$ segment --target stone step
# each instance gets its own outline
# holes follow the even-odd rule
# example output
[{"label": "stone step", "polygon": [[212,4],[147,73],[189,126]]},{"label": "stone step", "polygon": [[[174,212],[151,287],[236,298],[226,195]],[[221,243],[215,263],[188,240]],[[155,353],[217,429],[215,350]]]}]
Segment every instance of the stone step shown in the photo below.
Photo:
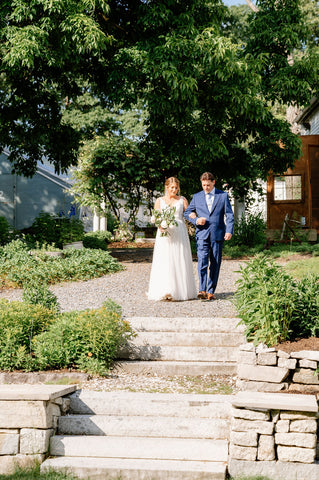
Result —
[{"label": "stone step", "polygon": [[214,362],[237,362],[238,352],[238,347],[208,347],[188,346],[142,345],[138,346],[131,344],[125,351],[123,350],[119,356],[121,359],[144,360],[150,360],[178,361]]},{"label": "stone step", "polygon": [[187,461],[138,459],[108,458],[66,457],[48,458],[41,466],[41,472],[59,471],[73,474],[82,479],[99,480],[111,479],[116,480],[120,479],[123,480],[224,480],[226,475],[226,463],[220,462],[205,462]]},{"label": "stone step", "polygon": [[212,462],[216,461],[226,462],[228,455],[228,440],[195,439],[175,438],[155,438],[133,437],[97,436],[63,436],[57,435],[50,438],[50,456],[92,457],[113,458],[131,458],[169,460],[180,460],[205,461]]},{"label": "stone step", "polygon": [[106,436],[164,437],[181,438],[194,438],[229,439],[230,423],[230,419],[191,418],[175,417],[151,416],[118,416],[96,415],[68,415],[59,418],[58,429],[58,435],[83,435]]},{"label": "stone step", "polygon": [[189,361],[163,361],[159,360],[155,361],[138,361],[134,360],[128,361],[117,361],[113,368],[113,373],[128,373],[144,375],[173,376],[191,376],[214,375],[235,375],[237,371],[237,362],[225,362],[222,357],[219,362]]},{"label": "stone step", "polygon": [[195,394],[146,393],[122,391],[102,392],[80,390],[70,395],[70,413],[84,415],[117,415],[125,417],[132,416],[154,416],[222,419],[229,419],[231,414],[231,402],[234,396],[228,395],[219,395],[207,394],[203,395]]},{"label": "stone step", "polygon": [[236,347],[244,343],[243,334],[240,332],[221,332],[217,333],[197,332],[159,332],[139,331],[135,339],[131,343],[137,346],[153,345],[170,346],[188,346],[211,347],[224,347],[234,346]]},{"label": "stone step", "polygon": [[209,317],[205,318],[187,317],[176,317],[172,318],[160,317],[127,317],[125,320],[129,322],[133,328],[138,331],[161,332],[180,332],[184,333],[189,332],[227,333],[232,332],[237,332],[242,333],[244,330],[244,326],[237,326],[240,319],[238,318],[215,318]]}]

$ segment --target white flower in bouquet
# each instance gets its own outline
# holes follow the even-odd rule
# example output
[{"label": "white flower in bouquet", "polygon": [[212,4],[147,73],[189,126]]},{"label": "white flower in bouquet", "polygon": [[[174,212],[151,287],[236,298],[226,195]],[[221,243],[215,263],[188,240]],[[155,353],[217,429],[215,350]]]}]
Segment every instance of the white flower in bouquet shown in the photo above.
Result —
[{"label": "white flower in bouquet", "polygon": [[163,211],[158,210],[154,210],[152,213],[152,218],[154,217],[155,221],[154,222],[157,227],[161,227],[164,231],[161,232],[160,236],[165,236],[169,235],[168,229],[172,226],[178,226],[178,224],[175,218],[175,213],[176,209],[177,208],[168,206],[161,210]]},{"label": "white flower in bouquet", "polygon": [[168,224],[167,224],[166,220],[164,220],[161,222],[161,226],[163,229],[167,229],[168,228]]}]

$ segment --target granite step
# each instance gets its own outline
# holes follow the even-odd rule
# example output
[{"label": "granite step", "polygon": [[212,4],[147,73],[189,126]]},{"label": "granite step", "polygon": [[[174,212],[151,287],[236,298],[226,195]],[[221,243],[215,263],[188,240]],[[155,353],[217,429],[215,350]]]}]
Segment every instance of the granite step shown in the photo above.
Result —
[{"label": "granite step", "polygon": [[95,436],[152,437],[197,438],[207,438],[222,439],[229,438],[230,428],[230,423],[229,419],[194,418],[181,417],[149,416],[131,416],[85,415],[68,415],[59,418],[58,431],[58,435],[91,435]]},{"label": "granite step", "polygon": [[122,350],[119,356],[121,359],[144,360],[148,361],[151,360],[177,361],[204,362],[237,362],[238,354],[238,350],[237,346],[229,346],[217,347],[213,345],[208,347],[190,346],[169,346],[152,344],[150,339],[150,344],[146,345],[136,345],[135,342],[130,343],[126,350]]},{"label": "granite step", "polygon": [[220,440],[184,438],[175,438],[161,437],[157,438],[147,437],[90,436],[74,436],[56,435],[50,438],[50,456],[82,457],[147,459],[164,460],[194,461],[213,462],[226,462],[228,455],[228,440]]},{"label": "granite step", "polygon": [[83,390],[79,390],[70,395],[70,414],[88,415],[129,416],[148,416],[201,418],[216,419],[230,419],[231,413],[231,402],[233,397],[231,395],[197,394],[148,393],[121,391],[102,392]]},{"label": "granite step", "polygon": [[243,326],[238,326],[239,318],[217,318],[177,317],[173,318],[159,317],[131,317],[126,319],[130,324],[137,335],[121,349],[118,355],[118,360],[114,368],[115,372],[120,371],[127,373],[144,374],[154,374],[163,376],[182,375],[200,376],[210,374],[231,375],[236,373],[236,366],[238,355],[238,346],[244,342]]},{"label": "granite step", "polygon": [[237,363],[221,361],[217,362],[191,361],[170,361],[156,360],[152,361],[138,360],[129,360],[127,361],[117,361],[112,370],[113,374],[130,373],[140,375],[156,375],[165,377],[174,376],[191,376],[214,375],[235,375],[237,371]]},{"label": "granite step", "polygon": [[100,480],[105,480],[106,478],[110,480],[205,480],[225,480],[226,474],[226,462],[208,462],[165,460],[132,459],[120,458],[99,458],[77,457],[58,457],[46,460],[41,466],[41,472],[58,471],[68,473],[72,473],[81,479]]},{"label": "granite step", "polygon": [[232,333],[236,332],[243,333],[244,329],[243,326],[237,326],[240,320],[239,318],[209,317],[173,317],[175,318],[167,317],[127,317],[125,320],[129,322],[133,328],[138,331],[185,333],[190,332],[194,333],[197,332],[201,333],[205,332],[212,333]]},{"label": "granite step", "polygon": [[151,331],[143,331],[139,330],[136,339],[132,342],[137,346],[142,346],[150,344],[152,345],[173,346],[187,346],[210,347],[212,346],[219,347],[237,346],[243,343],[243,334],[240,332],[198,332],[194,331],[190,332]]}]

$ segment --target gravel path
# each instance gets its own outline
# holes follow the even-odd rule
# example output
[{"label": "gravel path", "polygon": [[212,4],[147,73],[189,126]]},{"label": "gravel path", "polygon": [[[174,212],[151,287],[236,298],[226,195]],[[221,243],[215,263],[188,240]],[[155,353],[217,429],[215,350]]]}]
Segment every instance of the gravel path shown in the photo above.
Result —
[{"label": "gravel path", "polygon": [[[149,301],[146,296],[151,268],[151,253],[143,259],[130,258],[130,254],[126,254],[123,264],[126,270],[87,281],[69,282],[52,286],[51,290],[56,294],[62,311],[78,310],[100,307],[106,299],[110,298],[121,305],[124,317],[141,316],[186,317],[236,317],[236,310],[232,302],[233,295],[236,289],[236,281],[239,277],[238,270],[243,261],[226,260],[222,262],[219,282],[216,292],[217,300],[212,302],[196,300],[180,302],[161,302]],[[234,376],[205,375],[196,377],[181,376],[161,377],[155,374],[151,375],[116,373],[112,372],[106,377],[98,377],[84,380],[79,384],[82,389],[102,391],[124,390],[131,391],[180,393],[207,393],[228,394],[236,391]],[[20,300],[22,296],[22,289],[0,291],[0,298],[6,298],[10,300]],[[193,264],[195,277],[198,287],[197,270],[197,264],[195,260]]]},{"label": "gravel path", "polygon": [[[132,262],[128,261],[122,262],[126,270],[87,281],[69,282],[55,285],[50,288],[57,296],[62,311],[79,310],[100,307],[108,297],[122,306],[123,316],[128,317],[135,316],[190,317],[236,317],[236,310],[232,302],[232,298],[236,288],[236,281],[239,276],[237,272],[242,261],[223,260],[221,267],[219,283],[216,292],[217,301],[206,302],[195,299],[181,302],[162,302],[149,301],[146,296],[151,267],[151,262]],[[21,299],[22,293],[20,289],[0,291],[0,298],[6,298],[10,300]],[[193,261],[194,273],[198,287],[197,270],[197,262]]]}]

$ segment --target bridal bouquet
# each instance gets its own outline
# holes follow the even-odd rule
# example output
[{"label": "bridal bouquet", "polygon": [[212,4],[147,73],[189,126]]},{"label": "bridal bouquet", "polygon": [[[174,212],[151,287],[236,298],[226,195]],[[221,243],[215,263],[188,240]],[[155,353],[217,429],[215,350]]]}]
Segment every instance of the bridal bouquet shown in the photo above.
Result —
[{"label": "bridal bouquet", "polygon": [[158,227],[160,227],[165,231],[161,232],[160,236],[167,236],[169,235],[168,228],[171,226],[178,226],[178,224],[176,220],[174,215],[176,210],[176,207],[172,207],[168,206],[161,210],[163,211],[157,210],[153,210],[151,220],[152,224],[153,223]]}]

